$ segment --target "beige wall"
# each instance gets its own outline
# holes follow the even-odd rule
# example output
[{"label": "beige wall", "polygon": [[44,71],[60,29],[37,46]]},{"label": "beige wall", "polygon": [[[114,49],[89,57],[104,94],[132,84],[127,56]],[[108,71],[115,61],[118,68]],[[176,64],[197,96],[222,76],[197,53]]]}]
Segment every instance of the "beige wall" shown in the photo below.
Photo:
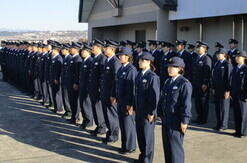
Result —
[{"label": "beige wall", "polygon": [[128,25],[116,26],[104,27],[94,28],[92,33],[92,39],[96,38],[104,40],[107,39],[111,39],[119,41],[124,40],[130,40],[135,41],[135,31],[138,30],[145,30],[146,32],[146,40],[152,39],[156,39],[156,22],[151,22],[147,23],[133,24]]}]

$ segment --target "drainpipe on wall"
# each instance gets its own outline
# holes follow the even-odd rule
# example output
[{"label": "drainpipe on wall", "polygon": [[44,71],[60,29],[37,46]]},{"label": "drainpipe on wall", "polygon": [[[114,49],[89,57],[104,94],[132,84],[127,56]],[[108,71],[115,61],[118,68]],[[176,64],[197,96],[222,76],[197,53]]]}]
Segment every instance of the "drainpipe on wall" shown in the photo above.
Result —
[{"label": "drainpipe on wall", "polygon": [[235,17],[233,15],[232,28],[232,38],[235,39]]},{"label": "drainpipe on wall", "polygon": [[242,15],[242,30],[241,35],[242,33],[241,38],[241,50],[245,49],[244,48],[244,33],[245,35],[244,30],[245,25],[244,27],[245,20],[244,22],[244,18]]},{"label": "drainpipe on wall", "polygon": [[199,40],[202,41],[203,41],[203,28],[202,19],[200,19],[199,30],[199,38],[200,36]]}]

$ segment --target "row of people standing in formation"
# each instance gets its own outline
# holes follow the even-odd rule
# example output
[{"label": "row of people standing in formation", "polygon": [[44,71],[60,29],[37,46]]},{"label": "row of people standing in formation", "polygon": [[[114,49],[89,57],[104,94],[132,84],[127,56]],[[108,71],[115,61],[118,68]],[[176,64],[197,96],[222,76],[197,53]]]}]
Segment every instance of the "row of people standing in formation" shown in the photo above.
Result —
[{"label": "row of people standing in formation", "polygon": [[[141,153],[138,160],[142,162],[152,162],[154,151],[154,135],[155,121],[158,116],[162,118],[163,124],[162,132],[166,158],[166,162],[179,162],[184,160],[184,154],[182,146],[183,137],[191,116],[191,103],[192,83],[198,117],[194,122],[204,125],[207,121],[209,87],[212,86],[215,97],[216,113],[218,122],[215,130],[226,130],[229,111],[228,102],[231,94],[234,94],[233,102],[236,131],[235,136],[246,136],[246,114],[244,110],[246,106],[246,70],[244,62],[246,58],[246,53],[236,50],[237,41],[232,38],[229,42],[232,50],[228,52],[216,43],[219,48],[212,58],[207,53],[208,47],[206,43],[197,41],[197,55],[194,50],[196,46],[189,44],[188,48],[190,52],[185,51],[186,41],[177,39],[176,46],[178,53],[172,51],[173,45],[168,42],[149,40],[150,53],[146,50],[144,41],[137,44],[131,41],[121,42],[122,50],[118,51],[119,43],[111,40],[101,41],[95,38],[91,45],[72,42],[72,44],[62,44],[48,39],[48,44],[23,42],[19,43],[2,42],[1,57],[1,64],[5,80],[15,84],[37,100],[41,100],[43,105],[54,108],[53,112],[60,112],[64,107],[65,113],[62,117],[70,117],[70,123],[76,123],[81,111],[83,118],[82,129],[92,126],[94,121],[97,127],[90,133],[95,136],[105,134],[107,135],[101,142],[108,144],[113,143],[118,140],[118,131],[120,127],[122,144],[119,152],[124,154],[134,152],[136,148],[136,134]],[[212,75],[212,84],[210,84],[211,68],[213,66]],[[235,70],[231,70],[231,63],[235,66]],[[227,61],[227,56],[231,57],[231,62]],[[161,49],[156,48],[160,45]]]}]

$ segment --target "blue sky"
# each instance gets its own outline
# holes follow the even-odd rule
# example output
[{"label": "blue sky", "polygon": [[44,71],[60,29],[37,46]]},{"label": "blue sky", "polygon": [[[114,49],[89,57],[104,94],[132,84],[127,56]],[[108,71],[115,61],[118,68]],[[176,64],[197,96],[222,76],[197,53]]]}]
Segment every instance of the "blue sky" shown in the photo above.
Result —
[{"label": "blue sky", "polygon": [[0,19],[0,28],[17,29],[45,30],[49,30],[53,31],[58,30],[87,30],[87,23],[78,23],[78,14],[79,0],[1,0]]}]

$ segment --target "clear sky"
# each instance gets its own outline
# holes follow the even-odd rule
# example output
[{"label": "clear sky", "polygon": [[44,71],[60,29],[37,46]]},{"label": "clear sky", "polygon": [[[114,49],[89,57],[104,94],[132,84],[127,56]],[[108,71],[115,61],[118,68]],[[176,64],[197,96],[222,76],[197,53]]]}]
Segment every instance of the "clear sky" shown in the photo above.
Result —
[{"label": "clear sky", "polygon": [[49,30],[53,31],[60,30],[87,30],[87,23],[78,23],[79,0],[0,0],[0,28],[17,29],[45,30]]}]

